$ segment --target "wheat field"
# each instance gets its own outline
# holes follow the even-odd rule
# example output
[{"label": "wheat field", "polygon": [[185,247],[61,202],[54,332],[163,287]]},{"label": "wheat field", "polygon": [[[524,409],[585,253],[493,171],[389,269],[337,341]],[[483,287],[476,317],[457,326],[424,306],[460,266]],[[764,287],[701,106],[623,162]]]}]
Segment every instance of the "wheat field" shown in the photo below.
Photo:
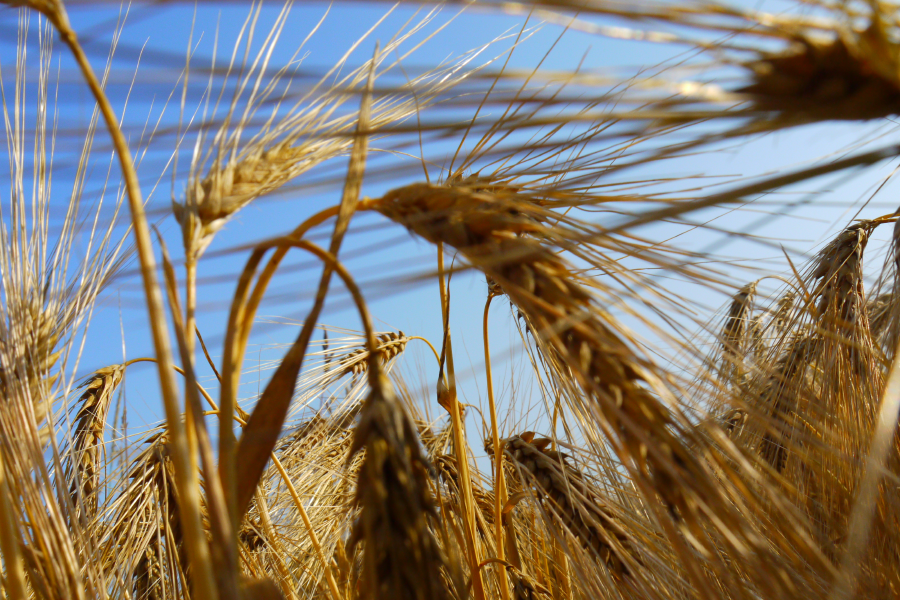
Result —
[{"label": "wheat field", "polygon": [[[0,597],[26,599],[369,600],[475,600],[899,598],[900,588],[900,210],[892,188],[900,147],[892,138],[900,105],[900,5],[879,1],[787,0],[760,5],[675,1],[450,2],[442,4],[138,3],[133,6],[56,0],[0,0],[0,95],[8,170],[0,189]],[[166,46],[143,41],[132,26],[157,12],[173,20]]]}]

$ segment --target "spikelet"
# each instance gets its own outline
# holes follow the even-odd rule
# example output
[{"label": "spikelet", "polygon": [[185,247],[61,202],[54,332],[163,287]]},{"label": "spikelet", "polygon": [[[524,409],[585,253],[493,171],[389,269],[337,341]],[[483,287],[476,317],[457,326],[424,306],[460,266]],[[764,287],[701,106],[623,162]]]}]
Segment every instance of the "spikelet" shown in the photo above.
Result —
[{"label": "spikelet", "polygon": [[[433,511],[428,482],[428,463],[419,446],[415,427],[395,396],[388,379],[381,372],[368,375],[373,386],[361,412],[350,453],[351,457],[365,448],[365,456],[358,478],[356,497],[360,512],[348,543],[350,555],[357,543],[364,542],[362,594],[364,598],[407,600],[428,600],[449,598],[448,591],[439,574],[445,568],[442,554],[428,523]],[[378,367],[373,359],[369,369]]]},{"label": "spikelet", "polygon": [[[868,438],[861,432],[870,431],[879,389],[882,385],[878,369],[873,367],[876,360],[874,344],[869,328],[868,315],[862,277],[862,257],[870,234],[877,222],[863,221],[846,228],[818,254],[809,270],[806,284],[812,291],[809,310],[801,306],[803,322],[771,369],[760,374],[768,381],[762,386],[761,403],[779,423],[797,411],[816,421],[836,410],[851,410],[844,418],[832,422],[832,426],[839,429],[855,421],[855,432],[845,439]],[[777,471],[783,470],[784,454],[768,435],[763,442],[764,454]],[[798,405],[798,394],[806,389],[814,393],[806,395],[806,401],[814,403],[805,407]],[[853,397],[835,398],[852,381],[854,390]],[[865,442],[859,439],[859,452],[863,452]]]},{"label": "spikelet", "polygon": [[[557,451],[548,449],[552,441],[548,438],[535,438],[533,433],[529,432],[503,440],[504,452],[531,477],[538,498],[557,522],[575,535],[585,547],[591,549],[607,567],[615,579],[620,580],[629,576],[629,569],[623,557],[630,554],[631,543],[624,529],[602,505],[598,496],[576,469],[567,463],[565,456]],[[632,555],[630,561],[637,561]]]},{"label": "spikelet", "polygon": [[[706,81],[673,81],[667,85],[660,81],[665,75],[648,78],[645,85],[650,89],[663,89],[667,92],[655,103],[665,117],[684,123],[684,106],[689,106],[695,119],[750,117],[749,125],[730,128],[726,135],[734,136],[822,121],[875,119],[897,114],[900,109],[900,50],[895,17],[896,4],[880,2],[814,3],[818,12],[815,18],[790,12],[775,14],[746,9],[690,5],[639,3],[619,13],[658,22],[677,23],[681,28],[681,35],[658,37],[656,41],[689,43],[718,50],[714,66],[706,65],[706,73],[716,73]],[[726,89],[718,86],[718,75],[737,64],[747,72],[749,81]],[[693,36],[715,30],[723,38],[711,44]],[[647,107],[647,96],[636,95],[635,101],[642,99]]]},{"label": "spikelet", "polygon": [[[54,319],[52,310],[42,310],[33,303],[27,309],[22,322],[12,324],[0,341],[0,383],[5,398],[20,398],[24,401],[30,401],[36,425],[41,426],[47,419],[52,404],[50,393],[57,376],[50,373],[63,351],[55,349],[59,340],[58,325]],[[46,440],[49,430],[44,427],[41,439]]]},{"label": "spikelet", "polygon": [[776,335],[784,332],[789,323],[788,319],[794,307],[794,303],[796,299],[796,292],[788,292],[783,295],[777,300],[776,307],[772,315],[771,321],[774,327]]},{"label": "spikelet", "polygon": [[[376,351],[380,363],[385,364],[403,352],[409,340],[402,331],[397,332],[390,332],[378,335],[376,339],[378,344]],[[351,373],[355,376],[365,373],[368,367],[368,351],[363,348],[358,348],[341,360],[338,374],[342,375]]]},{"label": "spikelet", "polygon": [[[892,320],[892,310],[894,307],[894,294],[891,292],[885,292],[874,297],[869,300],[866,307],[868,318],[873,336],[877,339],[881,339],[888,329]],[[886,351],[888,346],[882,343],[882,349]]]},{"label": "spikelet", "polygon": [[[146,446],[131,462],[125,475],[126,485],[105,509],[108,513],[111,526],[105,533],[106,542],[102,546],[98,561],[120,595],[132,594],[136,598],[161,598],[163,589],[171,590],[189,585],[189,573],[180,520],[177,496],[174,485],[174,470],[169,454],[167,432],[158,432],[149,436],[144,442]],[[131,585],[129,590],[118,588],[125,585]]]},{"label": "spikelet", "polygon": [[856,457],[865,456],[869,448],[884,384],[876,343],[869,330],[862,270],[863,254],[872,231],[879,223],[875,221],[862,221],[844,229],[817,257],[810,270],[808,285],[817,304],[810,320],[811,347],[804,376],[798,382],[806,393],[796,394],[784,408],[790,417],[781,443],[790,449],[786,462],[776,463],[790,480],[808,495],[808,511],[814,523],[826,553],[836,557],[846,536],[850,511],[864,467]]},{"label": "spikelet", "polygon": [[879,284],[882,293],[876,295],[868,302],[867,311],[873,337],[877,340],[888,362],[892,362],[895,356],[900,338],[900,225],[895,223],[889,251],[886,258]]},{"label": "spikelet", "polygon": [[[776,471],[781,472],[785,467],[790,436],[789,429],[794,413],[799,402],[798,395],[803,392],[803,375],[815,351],[815,341],[808,335],[801,335],[792,340],[787,349],[777,362],[775,367],[768,376],[768,380],[761,396],[761,407],[769,407],[773,424],[763,437],[760,446],[760,454]],[[742,413],[742,420],[746,421],[747,415]],[[731,426],[730,431],[735,430],[735,426]]]},{"label": "spikelet", "polygon": [[133,574],[133,593],[135,598],[139,600],[163,600],[162,589],[162,571],[159,553],[159,546],[153,539],[145,550]]},{"label": "spikelet", "polygon": [[[266,542],[261,531],[261,525],[254,519],[246,518],[239,533],[239,541],[245,548],[251,551],[265,547]],[[253,507],[251,504],[251,511]]]},{"label": "spikelet", "polygon": [[100,486],[100,471],[106,418],[114,392],[121,382],[125,369],[123,365],[114,365],[95,371],[81,387],[84,391],[79,400],[80,407],[76,415],[75,434],[71,451],[71,462],[74,467],[69,475],[71,483],[70,491],[74,506],[78,507],[83,504],[87,518],[92,518],[97,508],[97,493]]}]

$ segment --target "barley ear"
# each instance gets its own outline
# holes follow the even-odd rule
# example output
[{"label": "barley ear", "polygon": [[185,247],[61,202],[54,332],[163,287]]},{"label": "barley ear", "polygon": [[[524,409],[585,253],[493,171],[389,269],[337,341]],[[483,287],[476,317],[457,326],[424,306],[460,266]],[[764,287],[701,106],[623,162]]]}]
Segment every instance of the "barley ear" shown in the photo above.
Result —
[{"label": "barley ear", "polygon": [[[373,385],[362,409],[350,452],[351,457],[365,449],[365,455],[358,479],[356,495],[361,514],[353,527],[349,545],[351,555],[357,543],[363,542],[364,598],[375,600],[444,600],[452,597],[437,575],[446,567],[441,551],[428,523],[434,512],[427,479],[429,467],[419,445],[415,427],[399,403],[386,376],[379,372],[369,375]],[[369,370],[379,370],[373,356]]]},{"label": "barley ear", "polygon": [[71,464],[75,467],[70,475],[71,483],[70,491],[76,511],[80,513],[79,507],[83,505],[85,518],[90,519],[96,514],[98,500],[97,496],[100,485],[100,474],[106,419],[113,395],[122,380],[124,372],[124,365],[113,365],[96,371],[81,387],[85,390],[80,398],[80,407],[76,416],[75,435],[71,450]]}]

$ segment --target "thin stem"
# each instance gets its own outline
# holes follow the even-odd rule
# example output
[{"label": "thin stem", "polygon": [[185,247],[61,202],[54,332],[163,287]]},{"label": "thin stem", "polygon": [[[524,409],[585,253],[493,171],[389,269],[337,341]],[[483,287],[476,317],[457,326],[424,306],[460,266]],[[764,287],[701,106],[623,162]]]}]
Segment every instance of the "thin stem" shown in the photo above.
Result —
[{"label": "thin stem", "polygon": [[[498,421],[493,389],[488,327],[489,321],[489,310],[494,295],[489,291],[485,306],[483,320],[483,332],[486,382],[490,413],[494,461],[495,468],[493,485],[495,492],[494,515],[496,552],[498,561],[505,561],[502,509],[506,501],[506,485],[503,467],[503,455],[500,448],[500,442],[498,428]],[[509,600],[509,587],[505,568],[498,562],[497,571],[503,600]]]},{"label": "thin stem", "polygon": [[465,527],[465,535],[473,587],[476,600],[485,600],[484,584],[482,572],[478,568],[479,560],[474,519],[474,499],[468,465],[467,445],[460,404],[457,398],[455,375],[449,326],[449,298],[445,278],[443,244],[438,244],[438,264],[441,302],[443,310],[443,318],[447,367],[448,391],[446,400],[448,409],[451,415],[454,447],[462,492],[463,516]]},{"label": "thin stem", "polygon": [[5,568],[4,584],[10,600],[25,600],[29,597],[26,592],[23,562],[19,546],[20,537],[13,507],[15,503],[11,502],[11,491],[5,479],[5,470],[1,456],[0,459],[0,548],[2,552]]},{"label": "thin stem", "polygon": [[440,356],[436,349],[430,341],[423,337],[419,336],[409,336],[408,339],[411,340],[418,340],[422,341],[427,344],[432,351],[439,365],[440,363]]},{"label": "thin stem", "polygon": [[[266,266],[257,279],[251,295],[247,298],[256,266],[251,270],[245,267],[245,274],[239,281],[234,297],[226,331],[223,355],[223,368],[220,380],[222,384],[221,398],[237,395],[237,382],[253,322],[257,311],[268,285],[291,246],[286,244],[276,247]],[[307,219],[291,232],[287,239],[298,241],[312,228],[323,223],[338,214],[339,204],[325,209]],[[371,209],[377,202],[369,200],[362,200],[357,207],[357,212]],[[258,257],[261,262],[262,255]]]}]

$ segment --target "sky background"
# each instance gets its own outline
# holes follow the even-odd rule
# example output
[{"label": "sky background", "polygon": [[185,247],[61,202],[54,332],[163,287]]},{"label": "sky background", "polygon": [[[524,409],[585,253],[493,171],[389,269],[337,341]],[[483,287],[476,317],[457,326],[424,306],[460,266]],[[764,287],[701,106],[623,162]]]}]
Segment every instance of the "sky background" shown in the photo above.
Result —
[{"label": "sky background", "polygon": [[[182,200],[192,144],[183,143],[174,180],[170,160],[179,121],[180,83],[188,47],[192,48],[191,73],[185,105],[187,115],[200,106],[214,50],[221,69],[252,7],[243,3],[139,4],[129,7],[103,2],[70,5],[70,19],[98,71],[103,69],[117,24],[121,34],[112,60],[109,93],[119,111],[128,98],[123,124],[133,148],[147,147],[139,171],[151,218],[175,257],[181,258],[180,230],[171,213],[171,199]],[[813,181],[735,206],[709,209],[690,218],[708,227],[659,223],[641,230],[645,238],[708,254],[723,279],[733,288],[764,273],[788,274],[787,253],[798,267],[851,219],[892,213],[899,203],[891,180],[895,162]],[[548,73],[583,72],[626,79],[660,64],[690,66],[703,78],[702,57],[689,47],[619,40],[543,22],[537,17],[476,8],[444,7],[414,39],[438,32],[389,76],[378,80],[382,90],[505,35],[516,34],[526,23],[530,34],[511,54],[508,71],[525,73],[538,65]],[[434,248],[376,214],[360,214],[354,218],[340,256],[362,287],[378,330],[424,336],[440,347],[441,331]],[[347,160],[337,158],[300,177],[279,192],[250,203],[219,233],[200,265],[198,324],[217,363],[235,276],[243,266],[252,242],[288,232],[313,212],[337,203]],[[643,168],[628,174],[669,181],[659,189],[712,188],[755,175],[784,172],[822,157],[839,156],[853,148],[873,148],[895,141],[896,123],[886,120],[818,125],[777,133]],[[284,65],[326,12],[327,17],[299,53],[291,90],[305,90],[334,64],[392,6],[381,3],[306,3],[293,6],[272,56],[272,65]],[[241,395],[248,403],[261,388],[305,317],[320,273],[320,264],[299,253],[290,255],[266,298],[247,354]],[[133,261],[116,277],[93,316],[80,360],[67,366],[79,381],[97,368],[152,353],[139,278]],[[539,395],[506,299],[497,298],[490,314],[495,386],[502,414],[511,413],[502,436],[542,425]],[[464,272],[452,278],[451,328],[462,399],[486,411],[481,323],[486,291],[483,276]],[[53,183],[64,208],[79,134],[88,122],[93,104],[59,43],[52,62],[59,93],[51,113],[58,118]],[[416,137],[371,141],[372,150],[402,146],[409,156],[372,151],[363,185],[363,196],[377,197],[393,187],[424,179]],[[685,299],[693,313],[666,309],[684,336],[718,320],[730,286],[709,289],[660,272],[652,274],[674,295]],[[131,366],[123,389],[129,435],[139,435],[163,417],[152,366]],[[434,402],[435,362],[428,348],[414,341],[397,364],[433,416],[443,412]],[[344,72],[361,64],[410,19],[422,18],[428,10],[405,4],[397,8],[356,48]],[[14,83],[20,11],[0,9],[0,75],[7,93]],[[321,322],[358,330],[359,322],[342,287],[335,281]],[[677,345],[634,317],[621,315],[664,365],[678,356]],[[458,142],[427,135],[422,146],[432,180],[439,179]],[[99,135],[85,200],[96,201],[110,161],[108,142]],[[284,5],[271,2],[260,11],[251,48],[258,48]],[[486,48],[470,66],[479,66],[510,50],[510,37]],[[26,63],[32,80],[37,66],[37,22],[32,18]],[[472,111],[450,105],[428,118],[461,121]],[[885,254],[879,242],[867,254],[868,271],[875,275]],[[215,378],[197,353],[201,378],[216,398]],[[796,8],[790,3],[760,2],[746,5],[777,12]],[[469,411],[470,436],[482,435],[477,411]],[[604,225],[616,220],[615,215],[578,215]],[[317,229],[311,239],[327,245],[329,228]],[[460,88],[462,94],[485,88],[482,79]],[[612,20],[583,16],[584,22],[621,26]],[[0,194],[8,195],[9,175],[0,176]],[[589,96],[590,89],[573,85],[571,94]],[[148,123],[158,128],[155,137],[147,139]],[[359,102],[354,97],[345,106],[354,111]],[[50,212],[61,219],[59,207]]]}]

